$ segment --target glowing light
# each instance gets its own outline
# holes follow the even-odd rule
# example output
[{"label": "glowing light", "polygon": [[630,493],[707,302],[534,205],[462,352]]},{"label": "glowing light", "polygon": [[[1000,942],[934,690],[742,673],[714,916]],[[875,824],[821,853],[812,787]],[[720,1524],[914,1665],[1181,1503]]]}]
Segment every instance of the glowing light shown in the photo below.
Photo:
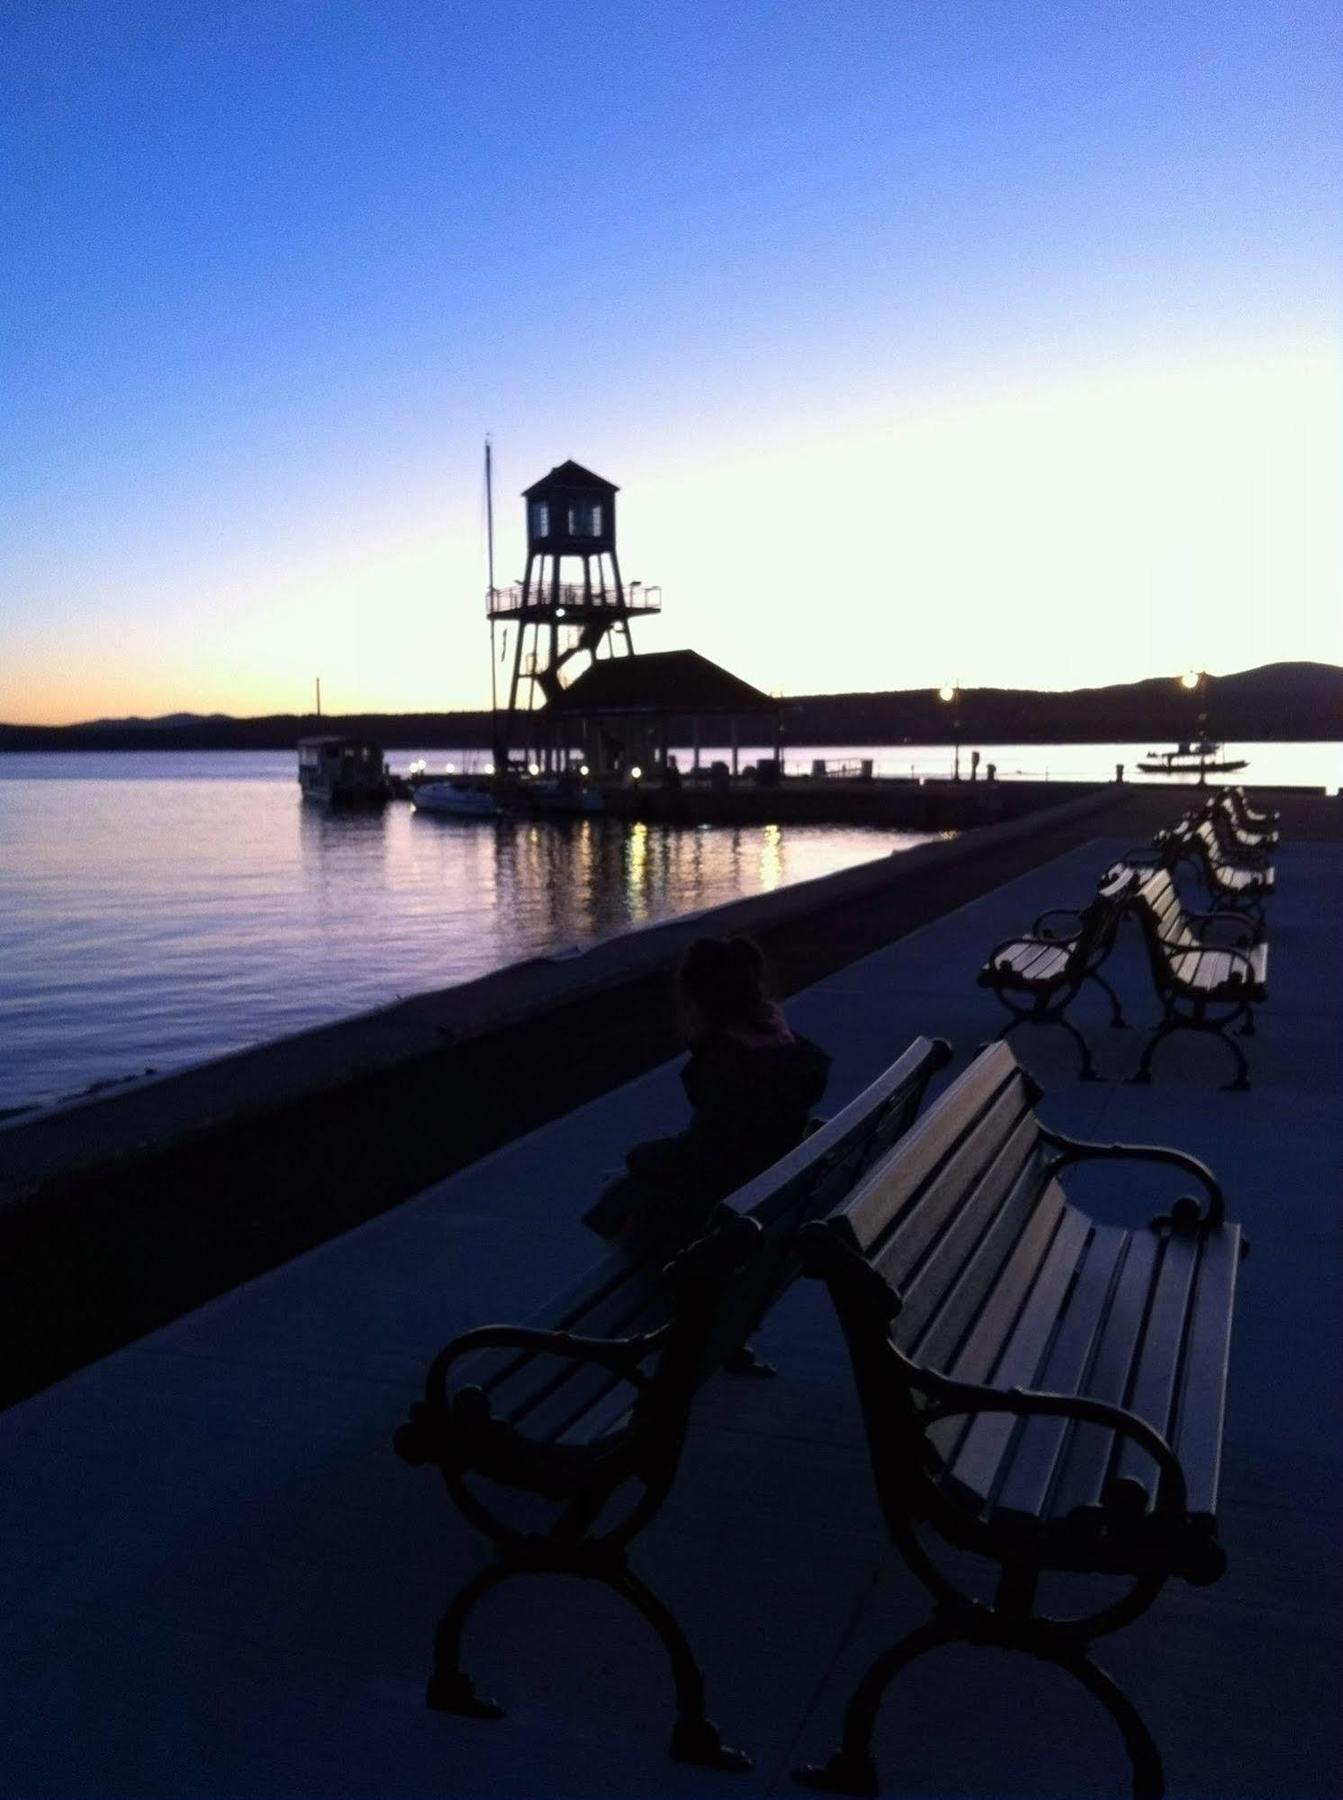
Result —
[{"label": "glowing light", "polygon": [[956,697],[956,689],[954,685],[950,684],[945,684],[938,689],[939,698],[944,702],[949,703],[954,701]]},{"label": "glowing light", "polygon": [[589,765],[584,763],[579,766],[579,772],[580,776],[585,778],[589,776],[590,770]]},{"label": "glowing light", "polygon": [[1199,673],[1193,670],[1188,670],[1180,677],[1181,685],[1188,690],[1192,690],[1198,687],[1200,679]]},{"label": "glowing light", "polygon": [[528,764],[528,775],[534,777],[538,776],[540,772],[539,765],[533,763]]},{"label": "glowing light", "polygon": [[630,772],[630,776],[632,780],[637,781],[642,777],[643,772],[640,766],[636,765],[631,767]]}]

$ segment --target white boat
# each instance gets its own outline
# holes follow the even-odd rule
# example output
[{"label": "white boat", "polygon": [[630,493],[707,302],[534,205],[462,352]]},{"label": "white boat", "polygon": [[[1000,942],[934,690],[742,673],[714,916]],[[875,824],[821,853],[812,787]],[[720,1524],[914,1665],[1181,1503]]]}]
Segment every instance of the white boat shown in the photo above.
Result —
[{"label": "white boat", "polygon": [[443,779],[416,784],[413,791],[413,802],[416,810],[467,818],[485,818],[498,816],[500,809],[497,798],[491,790],[459,779]]}]

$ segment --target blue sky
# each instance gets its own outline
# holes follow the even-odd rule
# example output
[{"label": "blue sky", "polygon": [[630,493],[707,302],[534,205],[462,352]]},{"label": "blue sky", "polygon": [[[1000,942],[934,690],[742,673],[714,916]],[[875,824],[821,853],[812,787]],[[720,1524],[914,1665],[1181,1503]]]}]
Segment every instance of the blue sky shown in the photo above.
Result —
[{"label": "blue sky", "polygon": [[4,410],[0,420],[0,718],[57,720],[184,707],[245,713],[303,708],[318,672],[333,710],[470,706],[488,699],[479,459],[486,430],[495,441],[500,576],[521,572],[521,488],[570,455],[620,483],[623,568],[664,588],[665,614],[636,638],[647,649],[691,644],[764,687],[787,692],[985,682],[1058,686],[1301,656],[1343,661],[1338,584],[1340,19],[1333,4],[1054,4],[1047,0],[891,0],[883,5],[388,4],[21,4],[4,31]]}]

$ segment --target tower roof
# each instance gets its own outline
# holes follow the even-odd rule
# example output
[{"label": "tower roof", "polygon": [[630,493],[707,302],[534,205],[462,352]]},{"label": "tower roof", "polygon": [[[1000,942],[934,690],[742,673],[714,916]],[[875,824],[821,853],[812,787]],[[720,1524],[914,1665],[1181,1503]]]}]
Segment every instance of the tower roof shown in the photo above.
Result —
[{"label": "tower roof", "polygon": [[523,498],[532,498],[553,490],[577,488],[597,488],[609,493],[619,492],[618,487],[569,458],[550,470],[548,474],[523,491]]},{"label": "tower roof", "polygon": [[605,658],[590,665],[554,703],[558,710],[586,714],[650,712],[685,714],[776,712],[780,703],[691,649]]}]

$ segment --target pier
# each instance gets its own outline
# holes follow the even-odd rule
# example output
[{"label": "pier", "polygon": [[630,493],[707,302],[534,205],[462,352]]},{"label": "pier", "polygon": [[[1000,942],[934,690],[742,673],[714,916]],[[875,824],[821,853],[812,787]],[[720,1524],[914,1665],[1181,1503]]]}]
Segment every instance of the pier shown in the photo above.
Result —
[{"label": "pier", "polygon": [[[773,1384],[716,1379],[700,1398],[682,1484],[643,1548],[649,1578],[675,1597],[708,1671],[714,1717],[757,1757],[754,1774],[729,1777],[666,1762],[667,1699],[655,1640],[587,1590],[547,1583],[526,1609],[483,1607],[473,1625],[472,1662],[510,1711],[492,1725],[429,1713],[422,1692],[434,1622],[445,1596],[480,1557],[427,1476],[397,1462],[389,1441],[439,1344],[471,1324],[521,1316],[595,1256],[577,1216],[631,1139],[674,1127],[683,1109],[673,1059],[589,1097],[376,1218],[82,1370],[0,1416],[6,1558],[2,1792],[17,1795],[698,1795],[791,1793],[790,1766],[829,1754],[844,1696],[872,1652],[924,1613],[920,1589],[886,1546],[842,1345],[817,1287],[802,1283],[768,1324],[762,1348],[783,1371]],[[1171,1795],[1333,1796],[1343,1778],[1337,1694],[1341,1655],[1338,1388],[1343,977],[1334,925],[1343,896],[1343,838],[1334,801],[1285,804],[1271,999],[1260,1020],[1251,1093],[1218,1092],[1217,1046],[1171,1044],[1155,1087],[1077,1083],[1069,1046],[1051,1032],[1018,1033],[1017,1049],[1045,1087],[1048,1122],[1082,1137],[1177,1144],[1211,1164],[1252,1243],[1237,1321],[1222,1516],[1231,1572],[1212,1589],[1174,1589],[1154,1613],[1106,1646],[1105,1660],[1137,1705],[1165,1756]],[[1168,796],[1141,796],[1035,839],[976,892],[968,856],[930,913],[912,926],[909,892],[835,891],[829,945],[815,912],[787,955],[782,924],[771,948],[793,1021],[835,1055],[827,1108],[839,1106],[924,1030],[954,1041],[953,1075],[1002,1021],[973,974],[987,947],[1047,906],[1080,900]],[[982,1651],[944,1651],[894,1689],[877,1741],[887,1793],[1096,1795],[1124,1792],[1121,1752],[1107,1717],[1046,1668]],[[1121,1075],[1136,1053],[1131,1033],[1105,1034],[1103,1001],[1090,1014],[1106,1075]],[[851,954],[830,960],[852,919]],[[1101,1197],[1122,1216],[1122,1189]]]}]

